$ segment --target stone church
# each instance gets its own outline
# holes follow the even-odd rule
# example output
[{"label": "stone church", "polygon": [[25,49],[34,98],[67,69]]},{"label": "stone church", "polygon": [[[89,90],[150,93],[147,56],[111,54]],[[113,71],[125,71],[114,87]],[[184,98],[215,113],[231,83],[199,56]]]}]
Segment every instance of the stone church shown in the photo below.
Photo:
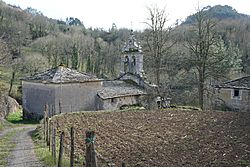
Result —
[{"label": "stone church", "polygon": [[147,107],[149,107],[151,100],[149,100],[156,86],[150,84],[145,80],[143,68],[143,52],[132,31],[131,32],[130,36],[124,46],[122,51],[120,75],[116,79],[109,81],[97,78],[96,76],[74,70],[61,65],[30,77],[24,78],[22,81],[22,89],[23,97],[22,95],[24,113],[24,117],[29,118],[42,118],[45,106],[46,104],[48,106],[50,115],[67,112],[82,111],[111,110],[117,110],[124,106],[137,105]]}]

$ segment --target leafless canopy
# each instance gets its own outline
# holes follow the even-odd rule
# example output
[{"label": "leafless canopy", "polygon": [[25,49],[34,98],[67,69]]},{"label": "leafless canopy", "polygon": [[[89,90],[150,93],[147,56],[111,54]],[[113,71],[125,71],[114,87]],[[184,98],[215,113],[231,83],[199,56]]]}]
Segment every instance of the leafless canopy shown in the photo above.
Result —
[{"label": "leafless canopy", "polygon": [[147,35],[146,40],[149,51],[150,56],[152,59],[154,72],[155,76],[155,80],[158,86],[160,83],[160,75],[162,68],[163,57],[166,56],[166,55],[169,50],[176,42],[170,37],[172,28],[171,27],[168,23],[168,16],[165,8],[161,9],[156,6],[155,6],[151,8],[149,7],[147,8],[149,12],[149,17],[145,23],[148,27],[147,31],[148,31],[146,35]]}]

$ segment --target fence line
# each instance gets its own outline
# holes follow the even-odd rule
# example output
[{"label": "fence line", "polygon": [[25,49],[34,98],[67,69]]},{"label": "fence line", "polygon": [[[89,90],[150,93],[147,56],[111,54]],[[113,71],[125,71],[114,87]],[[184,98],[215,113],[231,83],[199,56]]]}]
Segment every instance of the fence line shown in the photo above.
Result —
[{"label": "fence line", "polygon": [[64,131],[62,131],[60,135],[60,145],[59,150],[58,163],[58,167],[62,167],[62,161],[64,149]]},{"label": "fence line", "polygon": [[[75,136],[78,132],[72,126],[70,129],[70,135],[68,138],[63,130],[60,134],[60,141],[58,156],[58,161],[57,163],[56,154],[57,156],[56,149],[56,137],[59,137],[57,134],[56,125],[55,121],[52,121],[52,118],[55,114],[55,109],[52,105],[48,107],[47,103],[45,106],[44,115],[44,120],[43,124],[44,130],[44,140],[46,144],[49,148],[49,151],[51,151],[51,155],[53,159],[54,164],[56,164],[60,167],[62,166],[63,153],[66,151],[69,152],[70,160],[70,167],[74,167],[75,151]],[[110,159],[105,157],[99,153],[95,150],[95,141],[96,137],[94,131],[87,130],[85,133],[85,142],[86,146],[85,159],[85,163],[86,167],[98,167],[97,160],[98,159],[99,159],[105,163],[108,167],[115,167],[115,166],[114,162],[113,164]],[[64,145],[64,143],[65,139],[69,139],[70,143],[70,145]],[[126,167],[125,163],[123,162],[121,166]]]},{"label": "fence line", "polygon": [[54,123],[52,123],[52,143],[51,148],[52,146],[51,151],[52,149],[52,155],[54,164],[56,164],[56,128],[54,127]]}]

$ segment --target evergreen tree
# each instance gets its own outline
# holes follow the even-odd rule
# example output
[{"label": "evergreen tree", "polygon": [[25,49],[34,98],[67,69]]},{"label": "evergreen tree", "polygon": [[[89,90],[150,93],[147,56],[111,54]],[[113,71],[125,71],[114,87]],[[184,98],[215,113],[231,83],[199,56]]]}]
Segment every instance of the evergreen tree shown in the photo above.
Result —
[{"label": "evergreen tree", "polygon": [[78,68],[78,56],[79,58],[77,49],[76,44],[74,44],[72,50],[72,58],[71,63],[72,61],[72,68],[77,70]]}]

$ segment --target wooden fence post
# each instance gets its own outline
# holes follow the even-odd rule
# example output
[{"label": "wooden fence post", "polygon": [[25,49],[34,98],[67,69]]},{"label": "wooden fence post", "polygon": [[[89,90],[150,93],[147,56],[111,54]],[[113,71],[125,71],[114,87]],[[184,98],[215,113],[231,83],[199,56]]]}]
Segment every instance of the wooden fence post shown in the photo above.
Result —
[{"label": "wooden fence post", "polygon": [[70,167],[73,167],[74,165],[74,136],[75,138],[74,133],[74,129],[72,126],[70,131],[71,133],[70,132],[71,139],[71,143],[70,158]]},{"label": "wooden fence post", "polygon": [[49,133],[49,118],[47,115],[46,120],[46,138],[47,146],[49,146],[49,136],[50,138]]},{"label": "wooden fence post", "polygon": [[52,120],[49,121],[48,135],[48,141],[49,151],[51,151],[51,143],[52,129]]},{"label": "wooden fence post", "polygon": [[46,121],[45,110],[44,112],[44,122],[43,120],[44,124],[44,142],[46,139]]},{"label": "wooden fence post", "polygon": [[94,146],[95,136],[95,132],[93,131],[86,131],[86,141],[85,139],[86,145],[86,167],[97,167],[97,163],[96,154]]},{"label": "wooden fence post", "polygon": [[63,147],[64,139],[64,132],[62,131],[60,135],[60,143],[59,150],[58,163],[58,167],[62,167],[62,161],[64,146]]},{"label": "wooden fence post", "polygon": [[44,113],[44,138],[45,142],[47,142],[48,132],[48,121],[47,123],[48,119],[47,120],[48,116],[48,106],[46,103]]},{"label": "wooden fence post", "polygon": [[52,149],[52,155],[54,163],[55,165],[56,163],[56,130],[54,126],[54,122],[52,125],[52,143],[51,147],[52,145],[51,151]]}]

